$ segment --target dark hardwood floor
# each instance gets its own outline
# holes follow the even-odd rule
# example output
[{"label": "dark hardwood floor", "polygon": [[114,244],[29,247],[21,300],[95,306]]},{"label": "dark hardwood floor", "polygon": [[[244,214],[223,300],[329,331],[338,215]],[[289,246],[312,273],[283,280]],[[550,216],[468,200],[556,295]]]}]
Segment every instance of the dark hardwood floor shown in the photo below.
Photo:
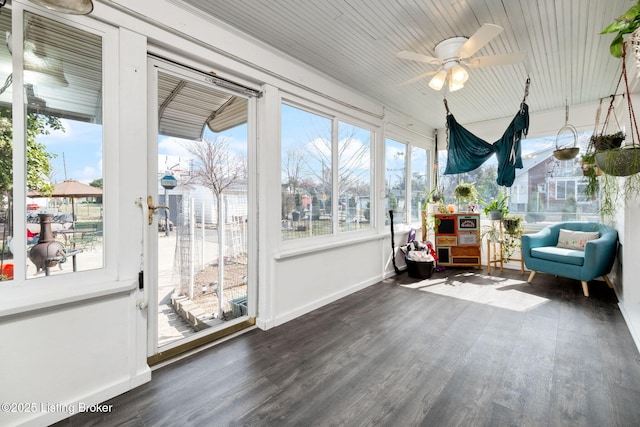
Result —
[{"label": "dark hardwood floor", "polygon": [[[505,290],[538,300],[537,305],[517,310],[426,292],[431,285],[421,286],[403,273],[269,331],[256,330],[153,372],[152,382],[106,402],[114,406],[110,414],[79,414],[56,425],[63,426],[185,426],[586,426],[640,426],[640,357],[618,308],[615,294],[602,282],[590,282],[590,298],[583,297],[580,282],[539,274],[530,286],[518,271],[497,272],[490,279],[480,270],[468,270],[476,275],[457,274],[467,270],[454,269],[433,274],[432,280],[457,275],[474,284],[474,292],[484,292],[483,286],[510,279],[513,283]],[[444,286],[456,286],[448,280]]]}]

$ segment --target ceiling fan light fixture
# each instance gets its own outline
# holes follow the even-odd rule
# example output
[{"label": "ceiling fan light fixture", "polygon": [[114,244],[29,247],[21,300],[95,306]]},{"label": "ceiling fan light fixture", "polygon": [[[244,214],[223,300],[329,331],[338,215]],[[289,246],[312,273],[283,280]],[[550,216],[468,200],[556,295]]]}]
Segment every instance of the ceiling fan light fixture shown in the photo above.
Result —
[{"label": "ceiling fan light fixture", "polygon": [[29,0],[33,3],[53,11],[70,14],[81,15],[85,15],[91,13],[93,10],[93,4],[92,0]]},{"label": "ceiling fan light fixture", "polygon": [[451,71],[450,79],[455,82],[461,84],[463,84],[468,80],[469,76],[467,71],[466,70],[462,65],[458,64]]},{"label": "ceiling fan light fixture", "polygon": [[447,76],[447,72],[444,70],[440,70],[430,81],[428,85],[431,88],[438,91],[441,90],[445,83]]},{"label": "ceiling fan light fixture", "polygon": [[449,87],[448,85],[449,92],[453,92],[463,88],[464,87],[464,83],[454,81],[451,77],[449,80]]}]

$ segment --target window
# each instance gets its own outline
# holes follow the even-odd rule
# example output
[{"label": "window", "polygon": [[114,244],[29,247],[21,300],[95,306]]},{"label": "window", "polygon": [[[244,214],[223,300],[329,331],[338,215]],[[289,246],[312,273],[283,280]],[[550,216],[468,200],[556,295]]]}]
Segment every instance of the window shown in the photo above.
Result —
[{"label": "window", "polygon": [[371,151],[372,132],[347,123],[339,122],[338,127],[338,169],[339,203],[338,214],[340,226],[338,231],[343,232],[369,228],[371,223],[371,184],[372,180]]},{"label": "window", "polygon": [[[583,195],[588,180],[583,175],[580,156],[572,160],[559,161],[553,155],[556,145],[556,134],[546,137],[522,139],[522,156],[524,168],[516,170],[516,180],[511,188],[499,187],[495,182],[497,175],[497,162],[495,156],[491,158],[480,167],[467,173],[451,175],[441,175],[439,181],[444,186],[445,203],[456,203],[452,192],[459,181],[475,183],[481,200],[492,200],[499,192],[504,191],[510,196],[509,201],[510,214],[523,217],[530,228],[532,224],[564,221],[569,219],[584,220],[599,220],[600,202],[598,196],[593,200]],[[582,153],[586,152],[587,146],[592,132],[583,132],[578,134],[578,145]],[[566,134],[559,137],[570,139],[570,141],[559,141],[559,146],[573,146],[573,134]],[[439,165],[446,165],[447,151],[439,151]],[[444,166],[440,172],[444,172]]]},{"label": "window", "polygon": [[[12,84],[13,70],[11,55],[3,42],[0,51],[0,98],[0,231],[2,235],[2,256],[0,260],[0,280],[13,280],[13,265],[12,254],[9,247],[13,234],[13,159],[12,122],[13,118],[12,107],[13,88]],[[3,8],[0,14],[0,33],[5,34],[11,34],[11,9]]]},{"label": "window", "polygon": [[[25,11],[24,17],[24,89],[26,97],[27,209],[26,245],[30,248],[27,278],[35,277],[39,274],[61,274],[103,267],[102,117],[102,41],[101,37]],[[50,242],[46,245],[38,245],[43,240]]]},{"label": "window", "polygon": [[389,211],[393,211],[393,216],[394,224],[401,224],[407,222],[406,213],[406,189],[407,167],[407,152],[408,148],[406,144],[390,139],[386,139],[385,150],[385,179],[386,207],[385,211],[386,215],[386,223],[389,224]]},{"label": "window", "polygon": [[[104,268],[103,234],[102,177],[103,143],[102,134],[103,117],[102,37],[26,11],[22,14],[23,42],[19,42],[11,25],[11,11],[5,7],[0,14],[0,26],[7,40],[0,47],[0,79],[4,83],[0,89],[0,230],[2,237],[1,279],[14,279],[12,267],[19,264],[26,265],[26,279]],[[12,51],[21,49],[23,53],[23,73],[17,74],[12,64]],[[20,79],[22,75],[24,104],[12,105],[12,93]],[[24,118],[24,124],[16,125],[14,117]]]},{"label": "window", "polygon": [[333,200],[332,193],[332,121],[328,118],[284,104],[281,106],[281,194],[282,238],[285,240],[329,234],[333,233],[333,223],[331,217]]},{"label": "window", "polygon": [[427,191],[430,187],[429,182],[429,160],[428,151],[419,147],[411,146],[411,212],[410,221],[413,223],[421,221],[421,212],[424,206]]},{"label": "window", "polygon": [[371,150],[373,131],[333,117],[324,116],[282,103],[281,112],[281,233],[283,240],[287,240],[370,229],[374,210],[372,206],[372,163]]}]

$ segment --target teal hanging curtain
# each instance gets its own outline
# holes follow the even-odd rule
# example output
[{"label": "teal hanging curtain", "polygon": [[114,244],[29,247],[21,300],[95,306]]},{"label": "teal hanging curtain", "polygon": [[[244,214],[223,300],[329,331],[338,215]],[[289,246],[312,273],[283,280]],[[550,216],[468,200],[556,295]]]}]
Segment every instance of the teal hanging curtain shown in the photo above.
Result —
[{"label": "teal hanging curtain", "polygon": [[448,156],[446,168],[444,174],[457,174],[471,171],[479,167],[495,153],[498,161],[498,176],[496,182],[500,185],[511,187],[515,179],[515,170],[523,167],[521,156],[521,139],[528,134],[529,120],[528,105],[523,102],[518,112],[500,139],[492,144],[474,135],[458,123],[452,114],[447,114],[447,125],[449,137]]}]

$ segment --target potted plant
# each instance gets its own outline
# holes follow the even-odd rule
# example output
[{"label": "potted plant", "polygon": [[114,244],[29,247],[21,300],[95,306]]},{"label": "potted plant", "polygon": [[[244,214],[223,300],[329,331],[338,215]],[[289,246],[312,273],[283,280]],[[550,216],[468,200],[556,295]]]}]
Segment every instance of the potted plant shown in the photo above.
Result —
[{"label": "potted plant", "polygon": [[484,201],[479,199],[479,201],[484,207],[483,211],[489,220],[501,220],[505,216],[509,214],[508,203],[509,196],[504,193],[500,193],[497,198],[489,202]]},{"label": "potted plant", "polygon": [[617,58],[622,58],[624,51],[624,35],[634,33],[640,26],[640,0],[638,2],[601,31],[600,34],[608,34],[617,33],[610,45],[610,51],[611,55]]},{"label": "potted plant", "polygon": [[503,238],[501,247],[502,251],[502,257],[504,261],[510,261],[515,251],[520,248],[521,244],[520,236],[517,234],[512,234],[506,233]]},{"label": "potted plant", "polygon": [[478,195],[477,189],[475,187],[474,183],[469,183],[461,182],[455,187],[454,192],[455,197],[458,201],[459,205],[464,204],[470,205],[476,202]]},{"label": "potted plant", "polygon": [[[612,95],[608,111],[603,125],[601,134],[594,133],[590,141],[587,151],[587,155],[583,156],[583,171],[588,180],[588,184],[585,190],[585,196],[594,197],[599,189],[601,202],[601,214],[608,216],[614,215],[619,206],[628,201],[636,199],[640,194],[640,134],[631,101],[626,66],[626,45],[623,35],[633,33],[632,40],[636,45],[640,43],[640,1],[634,6],[601,31],[601,34],[618,33],[610,45],[610,53],[615,57],[621,58],[621,75],[614,93],[617,93],[621,83],[624,82],[624,94],[629,114],[629,127],[626,135],[621,132],[615,132],[609,136],[605,130],[611,113],[615,114],[613,107],[616,95]],[[597,167],[605,174],[597,180],[598,170],[590,169],[592,155]],[[598,120],[600,113],[600,106],[596,114],[596,130],[598,127]],[[620,186],[619,176],[626,177]],[[626,141],[622,144],[626,136]]]},{"label": "potted plant", "polygon": [[594,143],[595,151],[598,152],[608,150],[621,147],[621,146],[625,139],[625,135],[621,130],[612,134],[593,135],[590,142]]},{"label": "potted plant", "polygon": [[517,235],[522,234],[522,229],[521,222],[522,218],[517,216],[512,217],[506,217],[502,219],[502,224],[506,233],[509,235]]},{"label": "potted plant", "polygon": [[595,152],[589,151],[583,155],[581,159],[583,175],[587,178],[587,184],[584,190],[584,194],[588,199],[593,200],[597,194],[599,186],[598,183],[598,178],[601,174],[601,170],[599,168],[596,164],[595,159]]},{"label": "potted plant", "polygon": [[434,187],[429,193],[424,205],[424,211],[431,213],[438,213],[441,211],[440,207],[444,202],[442,191]]}]

